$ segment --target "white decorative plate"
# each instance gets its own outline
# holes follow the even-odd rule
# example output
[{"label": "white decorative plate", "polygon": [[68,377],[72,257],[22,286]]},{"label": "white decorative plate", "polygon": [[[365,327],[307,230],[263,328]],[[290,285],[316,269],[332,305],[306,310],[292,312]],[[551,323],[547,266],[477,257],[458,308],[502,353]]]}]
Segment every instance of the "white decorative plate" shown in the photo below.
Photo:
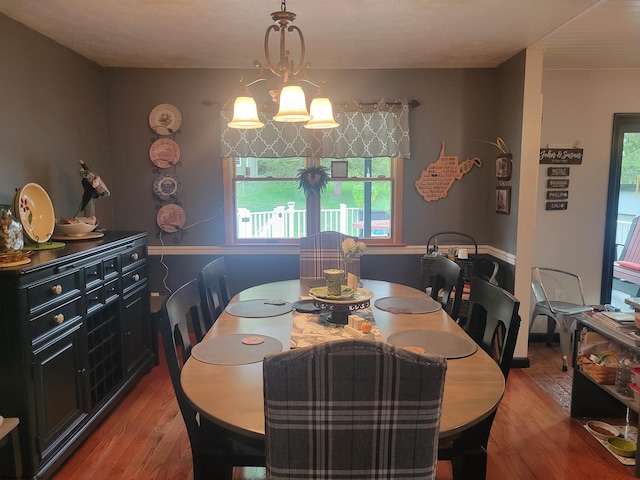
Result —
[{"label": "white decorative plate", "polygon": [[173,233],[184,226],[186,219],[186,215],[182,207],[174,204],[168,204],[160,208],[157,214],[157,219],[156,217],[157,224],[164,232]]},{"label": "white decorative plate", "polygon": [[160,135],[170,135],[176,132],[180,127],[182,119],[181,113],[178,108],[170,104],[159,104],[151,110],[149,117],[149,124],[153,131]]},{"label": "white decorative plate", "polygon": [[176,142],[167,138],[162,138],[155,141],[151,146],[149,152],[150,159],[158,168],[168,168],[176,164],[180,158],[180,148]]},{"label": "white decorative plate", "polygon": [[153,189],[154,193],[160,200],[165,201],[175,198],[181,193],[182,187],[180,180],[177,176],[169,174],[163,174],[156,177],[153,184]]},{"label": "white decorative plate", "polygon": [[48,241],[53,233],[56,220],[53,205],[46,191],[39,185],[35,183],[29,183],[17,191],[14,200],[14,214],[22,224],[24,233],[30,241],[37,243],[43,243]]}]

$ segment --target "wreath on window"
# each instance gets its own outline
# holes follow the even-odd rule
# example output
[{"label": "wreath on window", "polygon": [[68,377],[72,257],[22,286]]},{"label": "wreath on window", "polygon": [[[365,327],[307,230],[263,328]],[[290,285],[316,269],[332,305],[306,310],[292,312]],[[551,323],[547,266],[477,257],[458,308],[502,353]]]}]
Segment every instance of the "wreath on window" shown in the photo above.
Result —
[{"label": "wreath on window", "polygon": [[312,197],[313,195],[321,193],[325,190],[330,179],[327,168],[321,165],[316,165],[305,168],[299,169],[296,178],[298,184],[298,188],[302,189],[307,197]]}]

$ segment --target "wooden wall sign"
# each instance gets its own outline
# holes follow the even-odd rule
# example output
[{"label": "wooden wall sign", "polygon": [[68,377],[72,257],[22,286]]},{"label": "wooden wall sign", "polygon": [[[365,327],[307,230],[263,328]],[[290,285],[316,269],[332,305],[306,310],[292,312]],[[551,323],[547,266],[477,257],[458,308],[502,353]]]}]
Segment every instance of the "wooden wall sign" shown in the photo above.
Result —
[{"label": "wooden wall sign", "polygon": [[568,206],[568,202],[566,201],[563,201],[559,202],[547,202],[546,205],[546,210],[550,211],[554,211],[567,210]]},{"label": "wooden wall sign", "polygon": [[539,164],[582,164],[583,154],[583,149],[574,149],[547,148],[545,149],[540,149]]},{"label": "wooden wall sign", "polygon": [[565,189],[569,187],[569,179],[548,179],[547,182],[547,188],[550,189]]},{"label": "wooden wall sign", "polygon": [[568,199],[568,194],[569,192],[565,190],[548,190],[546,196],[547,200],[561,200]]},{"label": "wooden wall sign", "polygon": [[570,171],[570,167],[549,167],[547,170],[547,176],[552,177],[569,176]]}]

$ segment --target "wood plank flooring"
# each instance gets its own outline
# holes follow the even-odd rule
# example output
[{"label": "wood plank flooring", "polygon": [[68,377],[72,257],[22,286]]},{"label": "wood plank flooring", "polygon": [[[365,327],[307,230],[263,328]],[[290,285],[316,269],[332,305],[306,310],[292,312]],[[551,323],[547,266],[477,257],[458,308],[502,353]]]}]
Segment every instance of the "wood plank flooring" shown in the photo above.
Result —
[{"label": "wood plank flooring", "polygon": [[[504,399],[500,406],[492,429],[490,441],[487,474],[488,480],[558,480],[573,479],[614,480],[634,478],[634,468],[622,465],[582,427],[584,421],[569,417],[571,372],[561,372],[561,356],[556,343],[550,349],[543,343],[530,344],[530,368],[511,370]],[[145,376],[96,431],[62,467],[52,480],[188,480],[193,479],[189,441],[173,392],[165,362],[162,358],[161,364]],[[248,468],[234,471],[234,480],[251,480],[264,478],[264,469]],[[449,462],[438,462],[437,480],[452,480],[452,474]]]}]

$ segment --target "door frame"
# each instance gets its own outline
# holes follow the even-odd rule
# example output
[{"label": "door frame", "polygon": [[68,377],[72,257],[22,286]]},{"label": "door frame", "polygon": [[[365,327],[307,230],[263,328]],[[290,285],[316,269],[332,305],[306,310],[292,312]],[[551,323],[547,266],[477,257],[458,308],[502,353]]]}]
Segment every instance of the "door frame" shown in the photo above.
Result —
[{"label": "door frame", "polygon": [[613,284],[613,263],[616,259],[616,251],[615,238],[616,234],[620,188],[620,179],[622,163],[623,143],[624,134],[628,132],[640,132],[640,113],[614,113],[608,188],[605,224],[601,290],[601,304],[610,303]]}]

